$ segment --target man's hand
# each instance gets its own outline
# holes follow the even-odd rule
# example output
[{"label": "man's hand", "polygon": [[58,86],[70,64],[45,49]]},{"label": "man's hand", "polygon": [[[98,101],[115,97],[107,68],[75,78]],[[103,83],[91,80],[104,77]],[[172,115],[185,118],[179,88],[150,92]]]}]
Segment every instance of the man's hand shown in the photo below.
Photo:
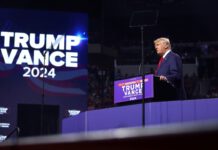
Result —
[{"label": "man's hand", "polygon": [[159,78],[161,79],[159,80],[167,81],[167,78],[165,76],[161,75]]}]

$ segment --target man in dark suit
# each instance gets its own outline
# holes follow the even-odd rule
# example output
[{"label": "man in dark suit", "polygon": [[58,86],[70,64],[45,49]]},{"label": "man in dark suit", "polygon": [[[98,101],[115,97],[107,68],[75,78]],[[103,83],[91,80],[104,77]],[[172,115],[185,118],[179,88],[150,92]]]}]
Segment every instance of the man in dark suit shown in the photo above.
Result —
[{"label": "man in dark suit", "polygon": [[[182,61],[179,55],[173,52],[172,53],[170,41],[168,38],[162,37],[155,40],[154,43],[157,54],[160,56],[160,60],[157,68],[155,72],[155,75],[159,76],[159,79],[162,81],[168,82],[170,84],[175,88],[176,94],[176,99],[186,99],[186,95],[184,87],[183,76]],[[170,95],[170,90],[169,93]]]}]

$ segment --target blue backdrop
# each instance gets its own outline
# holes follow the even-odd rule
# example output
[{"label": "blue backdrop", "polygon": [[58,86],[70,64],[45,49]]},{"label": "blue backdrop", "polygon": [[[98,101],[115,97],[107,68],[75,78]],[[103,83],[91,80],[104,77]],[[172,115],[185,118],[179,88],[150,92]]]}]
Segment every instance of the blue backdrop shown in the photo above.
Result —
[{"label": "blue backdrop", "polygon": [[[0,98],[0,108],[8,108],[7,113],[3,114],[0,114],[0,123],[10,123],[10,128],[0,128],[0,135],[6,134],[16,126],[17,122],[17,104],[40,104],[42,103],[50,105],[59,105],[60,111],[60,121],[68,115],[67,109],[73,109],[83,111],[87,109],[87,78],[88,74],[87,67],[87,49],[88,45],[87,24],[88,19],[86,14],[80,13],[54,12],[11,9],[0,9],[0,30],[1,34],[0,39]],[[76,67],[57,66],[49,64],[48,66],[44,66],[42,62],[37,65],[35,64],[31,65],[22,61],[22,64],[16,64],[19,57],[23,60],[27,60],[27,53],[29,53],[32,60],[37,56],[33,56],[35,51],[39,51],[44,55],[43,51],[48,53],[59,52],[53,60],[65,62],[67,61],[65,57],[66,52],[73,52],[78,54],[72,60],[77,62],[78,66]],[[64,45],[65,49],[60,49],[60,44],[58,48],[46,48],[46,45],[40,49],[35,49],[31,47],[29,42],[31,33],[35,33],[35,43],[40,42],[40,34],[45,34],[45,44],[47,40],[46,35],[52,35],[58,44],[58,35],[62,35]],[[21,44],[17,48],[15,45],[15,35],[20,33],[27,35],[29,39],[26,41],[27,47]],[[72,45],[70,50],[66,50],[67,36],[76,37],[80,42],[73,46]],[[12,49],[17,49],[17,52],[11,64],[6,64],[6,58],[8,62],[10,60],[5,56],[12,57]],[[5,32],[13,34],[10,38],[9,46],[7,48]],[[42,68],[47,68],[47,76],[42,77],[44,71]],[[19,56],[22,51],[27,51],[23,56]],[[24,41],[26,40],[22,36],[17,38]],[[61,52],[64,56],[62,57],[58,55]],[[53,69],[50,73],[53,76],[49,76],[49,71]],[[24,77],[25,72],[28,76]],[[72,39],[71,42],[75,42]],[[6,52],[8,54],[2,54]]]}]

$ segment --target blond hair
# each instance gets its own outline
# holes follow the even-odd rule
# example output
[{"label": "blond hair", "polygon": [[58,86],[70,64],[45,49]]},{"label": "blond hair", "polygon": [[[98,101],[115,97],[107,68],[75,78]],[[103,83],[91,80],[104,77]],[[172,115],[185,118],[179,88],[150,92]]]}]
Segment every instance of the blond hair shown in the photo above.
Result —
[{"label": "blond hair", "polygon": [[158,37],[155,41],[154,39],[154,44],[156,44],[160,42],[163,42],[168,46],[166,47],[171,48],[171,46],[169,38],[161,37],[159,39]]}]

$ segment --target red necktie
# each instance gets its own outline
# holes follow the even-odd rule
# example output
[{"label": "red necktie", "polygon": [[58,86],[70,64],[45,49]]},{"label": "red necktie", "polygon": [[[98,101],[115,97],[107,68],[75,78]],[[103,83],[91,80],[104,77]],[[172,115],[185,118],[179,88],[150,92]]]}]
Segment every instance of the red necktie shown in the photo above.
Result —
[{"label": "red necktie", "polygon": [[155,69],[155,74],[157,74],[157,71],[159,68],[164,59],[162,58],[164,57],[161,57],[158,64],[156,71]]}]

